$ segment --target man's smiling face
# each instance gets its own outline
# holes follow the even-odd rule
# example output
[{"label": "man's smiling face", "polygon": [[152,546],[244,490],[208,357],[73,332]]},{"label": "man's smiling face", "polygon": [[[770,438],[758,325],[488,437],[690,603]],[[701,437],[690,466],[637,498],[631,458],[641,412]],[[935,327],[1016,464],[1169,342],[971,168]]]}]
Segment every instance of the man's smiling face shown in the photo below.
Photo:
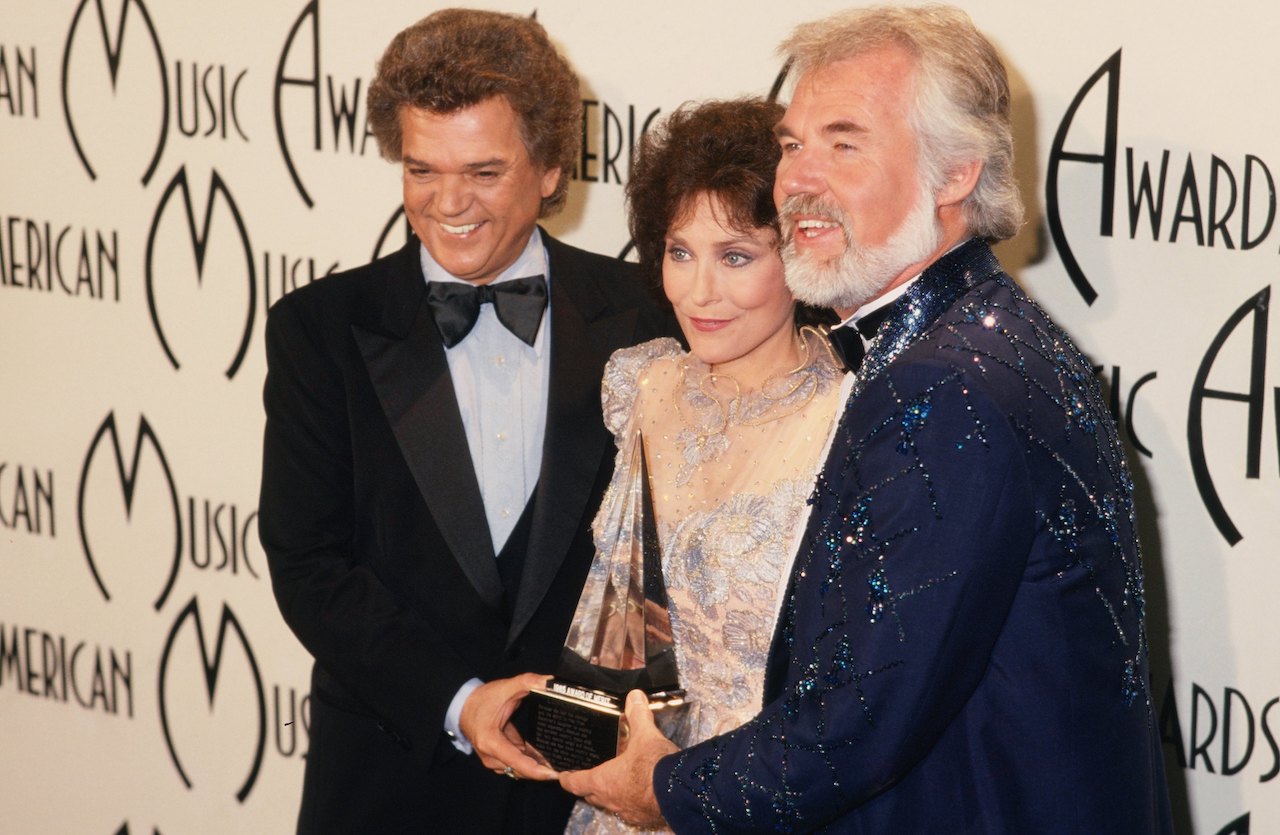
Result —
[{"label": "man's smiling face", "polygon": [[443,114],[406,106],[401,112],[404,208],[411,227],[437,263],[455,277],[478,284],[489,283],[520,256],[537,222],[543,198],[553,194],[561,171],[557,168],[545,169],[533,162],[521,138],[519,118],[504,97],[496,96],[464,109]]}]

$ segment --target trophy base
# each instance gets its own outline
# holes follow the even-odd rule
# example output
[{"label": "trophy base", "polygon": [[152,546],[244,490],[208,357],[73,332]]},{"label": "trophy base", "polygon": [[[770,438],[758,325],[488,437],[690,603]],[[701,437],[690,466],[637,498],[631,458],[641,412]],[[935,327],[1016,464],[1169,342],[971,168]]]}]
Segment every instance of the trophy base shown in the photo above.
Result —
[{"label": "trophy base", "polygon": [[[546,690],[530,692],[523,702],[518,726],[525,738],[558,771],[590,769],[617,755],[626,738],[627,728],[624,718],[625,695],[595,689],[554,678],[547,682]],[[685,703],[684,690],[669,690],[649,693],[650,710],[658,710],[676,707]]]}]

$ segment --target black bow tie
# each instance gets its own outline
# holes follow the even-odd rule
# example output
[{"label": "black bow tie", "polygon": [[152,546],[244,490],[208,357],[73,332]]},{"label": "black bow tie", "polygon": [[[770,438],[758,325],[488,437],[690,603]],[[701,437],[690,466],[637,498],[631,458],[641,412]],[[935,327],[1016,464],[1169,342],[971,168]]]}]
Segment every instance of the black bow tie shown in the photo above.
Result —
[{"label": "black bow tie", "polygon": [[455,282],[428,282],[427,299],[445,345],[452,348],[465,338],[475,325],[482,303],[493,303],[499,321],[513,334],[531,347],[534,343],[547,300],[547,288],[544,276],[534,276],[490,284],[478,285]]},{"label": "black bow tie", "polygon": [[894,303],[890,303],[847,325],[835,328],[828,332],[828,338],[837,357],[842,360],[847,370],[857,371],[865,356],[864,339],[869,342],[874,339],[881,325],[895,306]]}]

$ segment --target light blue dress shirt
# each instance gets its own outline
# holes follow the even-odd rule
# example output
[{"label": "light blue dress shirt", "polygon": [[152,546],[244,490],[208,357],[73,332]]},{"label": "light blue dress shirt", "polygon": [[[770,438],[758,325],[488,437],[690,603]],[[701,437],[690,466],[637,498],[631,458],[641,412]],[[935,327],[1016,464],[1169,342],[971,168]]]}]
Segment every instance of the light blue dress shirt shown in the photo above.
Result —
[{"label": "light blue dress shirt", "polygon": [[[550,273],[540,232],[536,227],[521,255],[493,283],[537,275],[545,276],[548,286],[548,302],[533,345],[527,345],[499,322],[492,304],[482,304],[475,327],[460,343],[446,350],[446,357],[485,511],[495,555],[501,551],[535,489],[540,472],[549,386]],[[470,754],[473,748],[461,732],[459,722],[463,702],[483,682],[472,678],[457,691],[445,716],[444,729],[457,749]],[[423,273],[426,281],[461,282],[437,263],[424,245],[419,248]]]},{"label": "light blue dress shirt", "polygon": [[[549,303],[532,346],[527,345],[500,323],[492,304],[483,304],[473,330],[453,348],[446,348],[446,356],[485,510],[495,555],[501,551],[533,492],[539,476],[546,417],[549,376]],[[539,230],[535,229],[522,253],[493,283],[537,275],[547,276],[547,258]],[[424,246],[420,249],[423,272],[427,281],[465,283],[446,273]]]}]

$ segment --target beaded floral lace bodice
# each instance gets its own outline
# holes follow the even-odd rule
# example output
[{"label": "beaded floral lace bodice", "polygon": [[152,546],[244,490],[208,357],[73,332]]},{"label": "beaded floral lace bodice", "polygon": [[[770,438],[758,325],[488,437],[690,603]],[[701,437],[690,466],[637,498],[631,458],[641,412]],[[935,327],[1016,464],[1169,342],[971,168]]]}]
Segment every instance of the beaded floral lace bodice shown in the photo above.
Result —
[{"label": "beaded floral lace bodice", "polygon": [[[670,339],[659,339],[614,353],[605,371],[603,389],[605,420],[625,453],[625,440],[638,431],[644,436],[681,683],[689,695],[689,705],[664,721],[664,731],[682,748],[742,724],[760,709],[766,658],[789,573],[795,531],[804,521],[806,504],[836,410],[842,372],[835,366],[822,336],[807,329],[801,332],[803,361],[800,368],[767,381],[761,392],[743,394]],[[618,468],[596,519],[596,548],[606,546],[612,534],[602,524],[630,481],[625,455],[618,455]],[[617,819],[579,802],[567,832],[633,832]]]}]

